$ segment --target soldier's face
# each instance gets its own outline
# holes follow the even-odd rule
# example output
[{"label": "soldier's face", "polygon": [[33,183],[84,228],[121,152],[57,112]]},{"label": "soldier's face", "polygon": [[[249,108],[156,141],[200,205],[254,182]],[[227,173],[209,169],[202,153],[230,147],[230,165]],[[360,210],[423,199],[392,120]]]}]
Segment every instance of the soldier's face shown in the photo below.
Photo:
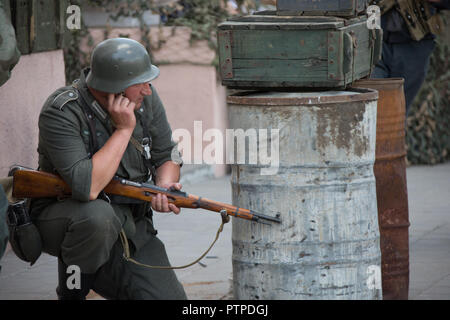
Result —
[{"label": "soldier's face", "polygon": [[140,107],[145,97],[152,94],[152,91],[149,83],[144,83],[140,84],[136,84],[131,86],[126,89],[125,90],[125,95],[128,99],[136,104],[136,109]]}]

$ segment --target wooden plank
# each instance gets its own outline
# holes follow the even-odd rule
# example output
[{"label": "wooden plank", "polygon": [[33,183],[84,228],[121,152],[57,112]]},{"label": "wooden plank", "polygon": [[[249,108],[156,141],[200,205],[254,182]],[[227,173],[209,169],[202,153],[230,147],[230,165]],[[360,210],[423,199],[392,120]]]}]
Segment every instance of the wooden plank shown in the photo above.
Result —
[{"label": "wooden plank", "polygon": [[234,32],[230,30],[226,31],[221,31],[219,30],[217,34],[218,38],[219,52],[220,52],[219,57],[219,63],[220,71],[222,79],[226,79],[233,78],[232,61],[232,32]]},{"label": "wooden plank", "polygon": [[312,58],[308,59],[290,60],[258,59],[235,59],[233,61],[233,80],[244,80],[248,79],[259,80],[265,80],[267,79],[281,81],[295,81],[299,83],[306,83],[310,81],[318,80],[326,78],[328,69],[327,60],[316,59]]},{"label": "wooden plank", "polygon": [[343,63],[343,36],[341,31],[329,31],[327,34],[327,79],[331,81],[340,80],[344,80],[342,69]]},{"label": "wooden plank", "polygon": [[30,11],[31,9],[29,5],[28,0],[16,0],[12,8],[13,15],[12,20],[15,28],[17,44],[19,50],[22,54],[26,54],[30,53],[30,40],[29,36],[30,26],[29,19],[30,21]]},{"label": "wooden plank", "polygon": [[311,32],[267,30],[269,31],[253,30],[233,30],[232,53],[233,58],[275,59],[287,60],[292,59],[307,59],[312,57],[317,58],[327,58],[327,30]]},{"label": "wooden plank", "polygon": [[343,81],[327,81],[322,79],[315,81],[304,82],[300,81],[290,81],[282,79],[278,79],[274,80],[271,79],[267,80],[258,81],[242,80],[237,81],[231,80],[222,80],[223,85],[233,89],[258,90],[263,89],[269,90],[273,88],[295,90],[301,90],[311,88],[329,89],[332,88],[338,90],[344,89],[346,85]]},{"label": "wooden plank", "polygon": [[277,14],[282,15],[303,15],[307,16],[316,15],[327,15],[341,17],[349,17],[358,15],[366,10],[369,0],[277,0]]},{"label": "wooden plank", "polygon": [[231,22],[235,22],[258,23],[256,22],[265,23],[309,23],[311,28],[314,28],[314,24],[321,23],[328,23],[332,28],[335,24],[338,27],[345,23],[345,19],[337,17],[321,16],[303,16],[299,17],[293,16],[262,15],[259,14],[262,12],[256,12],[251,15],[234,17],[228,18],[226,23]]},{"label": "wooden plank", "polygon": [[218,30],[323,30],[336,29],[344,25],[344,23],[338,22],[319,22],[315,23],[305,22],[287,22],[273,23],[251,22],[242,22],[234,21],[224,23],[218,26]]},{"label": "wooden plank", "polygon": [[334,12],[341,11],[345,11],[354,9],[355,0],[346,0],[342,1],[338,0],[277,0],[277,10],[282,11],[319,11],[323,12],[334,11]]},{"label": "wooden plank", "polygon": [[31,51],[34,52],[48,51],[57,49],[57,42],[56,13],[56,7],[55,0],[32,0],[32,8],[30,28],[30,37]]},{"label": "wooden plank", "polygon": [[373,48],[371,48],[370,43],[370,38],[369,29],[367,28],[365,20],[364,20],[357,23],[340,29],[341,31],[349,33],[356,39],[355,43],[356,47],[354,49],[353,58],[354,60],[352,69],[351,82],[361,78],[369,74],[370,72],[372,53]]}]

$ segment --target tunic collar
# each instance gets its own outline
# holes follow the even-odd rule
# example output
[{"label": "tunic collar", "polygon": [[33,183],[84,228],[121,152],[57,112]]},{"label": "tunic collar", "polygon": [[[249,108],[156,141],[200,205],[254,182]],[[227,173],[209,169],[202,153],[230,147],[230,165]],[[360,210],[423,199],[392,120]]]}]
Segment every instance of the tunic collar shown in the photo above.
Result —
[{"label": "tunic collar", "polygon": [[80,92],[85,102],[94,114],[96,118],[100,121],[110,133],[114,132],[109,114],[105,111],[94,97],[90,92],[87,86],[86,81],[86,77],[89,72],[90,68],[86,68],[81,71],[80,78],[77,80],[75,80],[75,85]]}]

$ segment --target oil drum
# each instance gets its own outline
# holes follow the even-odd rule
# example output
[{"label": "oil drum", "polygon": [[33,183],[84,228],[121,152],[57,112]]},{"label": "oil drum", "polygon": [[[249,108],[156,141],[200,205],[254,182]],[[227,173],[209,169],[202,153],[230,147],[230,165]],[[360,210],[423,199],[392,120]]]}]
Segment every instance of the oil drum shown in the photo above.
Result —
[{"label": "oil drum", "polygon": [[409,279],[409,239],[408,234],[409,222],[406,171],[405,124],[405,100],[403,88],[404,80],[400,78],[389,78],[385,79],[370,79],[357,81],[353,86],[376,89],[379,93],[377,121],[376,156],[374,171],[376,181],[378,213],[380,229],[380,240],[382,259],[382,280],[383,296],[384,300],[408,299]]},{"label": "oil drum", "polygon": [[[378,300],[382,298],[381,283],[381,258],[375,182],[373,171],[375,157],[377,94],[376,90],[355,88],[350,91],[305,92],[240,92],[227,96],[230,125],[236,136],[235,142],[227,144],[236,159],[239,154],[241,161],[233,162],[231,179],[233,204],[272,216],[280,215],[281,224],[273,223],[269,225],[233,218],[232,233],[233,294],[235,299],[356,299]],[[238,140],[246,142],[244,147],[238,145]],[[237,132],[247,135],[238,139]]]}]

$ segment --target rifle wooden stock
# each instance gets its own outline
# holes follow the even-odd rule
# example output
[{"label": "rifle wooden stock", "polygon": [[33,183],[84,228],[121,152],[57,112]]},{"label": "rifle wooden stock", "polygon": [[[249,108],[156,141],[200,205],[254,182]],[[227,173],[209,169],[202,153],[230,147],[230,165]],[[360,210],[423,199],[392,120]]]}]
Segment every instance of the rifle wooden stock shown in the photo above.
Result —
[{"label": "rifle wooden stock", "polygon": [[[152,198],[159,193],[166,195],[169,202],[181,208],[190,208],[195,209],[200,208],[211,211],[220,212],[225,212],[229,215],[248,220],[256,221],[264,223],[262,220],[270,221],[280,223],[279,217],[274,217],[265,215],[246,209],[188,194],[184,192],[166,189],[143,183],[137,183],[123,179],[115,178],[103,190],[106,194],[115,195],[151,202]],[[14,174],[12,195],[16,198],[46,198],[57,197],[59,198],[70,197],[71,193],[71,189],[69,185],[62,180],[59,176],[45,172],[32,170],[16,170]]]}]

